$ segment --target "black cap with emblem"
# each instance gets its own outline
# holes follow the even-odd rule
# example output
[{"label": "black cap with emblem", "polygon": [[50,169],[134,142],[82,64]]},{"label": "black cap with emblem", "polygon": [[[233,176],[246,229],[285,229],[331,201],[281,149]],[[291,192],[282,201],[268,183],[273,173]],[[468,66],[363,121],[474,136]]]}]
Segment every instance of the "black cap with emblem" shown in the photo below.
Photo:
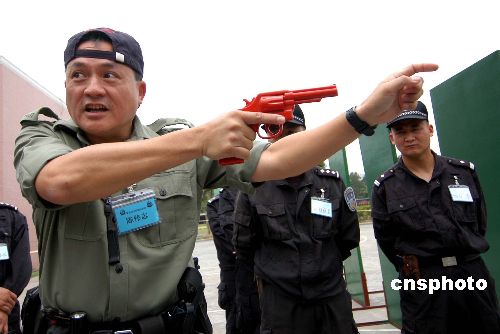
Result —
[{"label": "black cap with emblem", "polygon": [[396,117],[387,123],[387,128],[391,128],[394,124],[400,121],[408,119],[413,119],[428,120],[428,114],[426,106],[420,101],[418,101],[417,104],[416,108],[413,110],[406,110],[404,111]]}]

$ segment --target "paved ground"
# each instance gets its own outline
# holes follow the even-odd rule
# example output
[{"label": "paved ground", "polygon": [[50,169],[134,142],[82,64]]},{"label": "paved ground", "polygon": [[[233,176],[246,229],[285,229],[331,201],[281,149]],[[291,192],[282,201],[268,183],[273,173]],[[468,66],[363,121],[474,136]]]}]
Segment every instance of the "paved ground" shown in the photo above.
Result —
[{"label": "paved ground", "polygon": [[[219,282],[219,270],[215,247],[211,239],[208,240],[199,240],[196,244],[194,253],[200,260],[201,270],[206,287],[205,291],[208,305],[208,312],[214,328],[214,334],[225,334],[225,316],[224,311],[220,309],[217,303],[217,286]],[[361,234],[361,241],[360,243],[364,269],[367,279],[368,291],[375,291],[382,290],[382,279],[376,243],[373,237],[372,224],[360,224]],[[359,323],[375,321],[382,321],[387,319],[387,314],[384,307],[379,309],[354,311],[355,320]],[[389,324],[374,326],[365,326],[359,327],[360,334],[391,333],[399,333],[400,330]],[[370,295],[370,300],[372,305],[379,305],[384,303],[384,298],[382,293]],[[30,282],[27,289],[38,284],[38,277],[34,277]],[[360,306],[353,303],[353,307]],[[24,293],[20,299],[24,299]]]}]

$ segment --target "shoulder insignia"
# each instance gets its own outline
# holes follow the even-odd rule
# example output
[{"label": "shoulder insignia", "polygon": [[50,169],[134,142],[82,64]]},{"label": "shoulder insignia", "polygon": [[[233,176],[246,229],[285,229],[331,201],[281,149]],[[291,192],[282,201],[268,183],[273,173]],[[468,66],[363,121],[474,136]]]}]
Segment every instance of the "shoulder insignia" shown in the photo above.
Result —
[{"label": "shoulder insignia", "polygon": [[21,123],[26,122],[36,122],[41,121],[40,116],[41,115],[45,116],[56,121],[60,120],[59,116],[53,111],[49,108],[48,107],[44,107],[32,112],[31,112],[27,114],[21,119]]},{"label": "shoulder insignia", "polygon": [[150,129],[159,134],[163,134],[178,130],[185,128],[191,128],[195,125],[185,119],[177,118],[161,118],[148,125]]},{"label": "shoulder insignia", "polygon": [[338,171],[333,170],[325,168],[316,168],[315,170],[315,174],[320,176],[333,177],[339,179],[340,179],[340,175]]},{"label": "shoulder insignia", "polygon": [[217,195],[213,197],[207,201],[207,203],[211,203],[215,201],[219,200],[219,195]]},{"label": "shoulder insignia", "polygon": [[14,206],[7,203],[1,202],[0,203],[0,208],[6,208],[11,209],[17,211],[18,211],[18,208]]},{"label": "shoulder insignia", "polygon": [[469,168],[472,170],[475,170],[475,167],[473,163],[468,161],[455,159],[453,158],[446,158],[447,162],[455,166],[457,166]]},{"label": "shoulder insignia", "polygon": [[385,172],[375,179],[374,184],[375,186],[379,187],[385,180],[394,175],[394,169],[390,169],[386,171]]},{"label": "shoulder insignia", "polygon": [[355,198],[355,193],[352,187],[347,187],[344,192],[344,198],[346,202],[347,205],[352,212],[355,212],[357,207],[356,196]]}]

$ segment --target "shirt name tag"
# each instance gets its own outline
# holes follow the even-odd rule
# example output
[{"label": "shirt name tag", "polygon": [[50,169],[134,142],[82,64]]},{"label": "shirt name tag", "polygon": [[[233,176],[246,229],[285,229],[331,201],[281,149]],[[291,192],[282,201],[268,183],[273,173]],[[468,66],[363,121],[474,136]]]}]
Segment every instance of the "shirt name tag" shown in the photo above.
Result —
[{"label": "shirt name tag", "polygon": [[8,260],[9,258],[9,254],[7,244],[3,243],[0,243],[0,260]]},{"label": "shirt name tag", "polygon": [[323,216],[325,217],[332,218],[332,204],[329,200],[324,198],[312,197],[311,200],[311,213],[317,215]]},{"label": "shirt name tag", "polygon": [[450,193],[453,201],[458,202],[473,202],[469,187],[465,185],[450,185],[449,188]]},{"label": "shirt name tag", "polygon": [[143,189],[143,190],[131,192],[111,198],[111,205],[116,222],[118,234],[124,234],[157,224],[160,222],[156,201],[155,194],[152,189]]}]

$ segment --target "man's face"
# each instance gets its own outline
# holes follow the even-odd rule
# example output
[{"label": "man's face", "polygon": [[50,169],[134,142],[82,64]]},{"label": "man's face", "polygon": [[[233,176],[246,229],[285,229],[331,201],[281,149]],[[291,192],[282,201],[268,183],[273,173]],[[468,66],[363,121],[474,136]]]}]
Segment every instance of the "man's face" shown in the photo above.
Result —
[{"label": "man's face", "polygon": [[426,153],[430,148],[430,139],[433,134],[433,126],[424,120],[408,119],[410,120],[403,120],[398,122],[391,127],[390,136],[391,143],[395,145],[404,157],[418,157]]},{"label": "man's face", "polygon": [[305,131],[305,127],[304,126],[291,123],[285,123],[283,127],[283,130],[280,136],[269,140],[272,143],[277,141],[289,135],[300,132]]},{"label": "man's face", "polygon": [[[136,81],[133,70],[125,65],[104,59],[79,57],[72,60],[67,66],[65,83],[66,89],[66,102],[70,116],[85,133],[91,143],[97,143],[123,141],[129,138],[131,134],[136,110],[144,98],[146,87],[144,81]],[[77,49],[84,49],[108,51],[112,51],[112,46],[109,42],[97,41],[85,41]]]}]

